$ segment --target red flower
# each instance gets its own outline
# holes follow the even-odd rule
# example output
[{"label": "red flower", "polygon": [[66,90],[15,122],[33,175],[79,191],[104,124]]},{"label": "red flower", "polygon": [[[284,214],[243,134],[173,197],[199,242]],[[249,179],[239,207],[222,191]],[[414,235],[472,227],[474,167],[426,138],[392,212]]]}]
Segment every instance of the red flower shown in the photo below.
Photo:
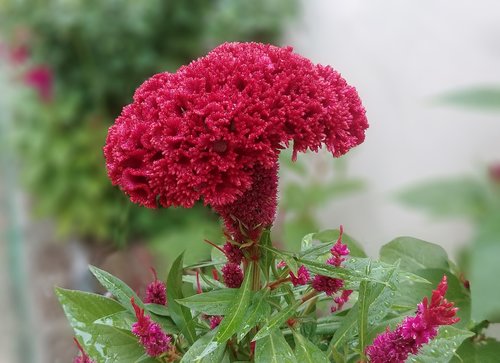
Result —
[{"label": "red flower", "polygon": [[172,338],[163,331],[158,323],[152,321],[150,317],[145,315],[144,309],[142,309],[135,303],[134,298],[131,298],[131,303],[135,312],[137,321],[132,326],[132,333],[139,338],[139,342],[144,348],[149,356],[153,357],[157,357],[173,348],[171,342]]},{"label": "red flower", "polygon": [[228,288],[239,288],[242,283],[244,278],[242,269],[240,268],[239,264],[229,262],[223,266],[221,270],[223,275],[224,282]]},{"label": "red flower", "polygon": [[154,281],[150,283],[147,287],[146,292],[146,296],[144,302],[148,303],[152,303],[162,305],[167,305],[166,291],[166,287],[163,281],[158,280],[156,270],[153,268],[151,268],[154,276]]},{"label": "red flower", "polygon": [[45,66],[37,66],[27,71],[24,77],[24,82],[29,86],[35,89],[38,93],[40,100],[46,103],[51,102],[53,95],[53,72],[49,67]]},{"label": "red flower", "polygon": [[110,130],[104,150],[110,179],[131,197],[132,201],[151,208],[175,206],[192,207],[196,201],[201,200],[222,215],[227,229],[238,242],[256,238],[264,227],[270,226],[274,220],[276,208],[278,153],[293,141],[293,159],[298,152],[317,151],[323,144],[335,156],[340,156],[364,140],[364,131],[368,126],[364,110],[356,91],[332,68],[315,65],[305,58],[293,53],[291,49],[255,43],[227,43],[218,47],[207,55],[178,70],[175,74],[163,73],[151,77],[135,93],[133,103],[125,107]]},{"label": "red flower", "polygon": [[444,276],[437,289],[432,292],[431,302],[425,297],[418,307],[416,316],[408,317],[393,331],[387,330],[383,333],[378,335],[371,346],[366,349],[366,353],[369,358],[371,363],[404,363],[410,354],[417,354],[420,348],[434,338],[435,338],[438,332],[438,327],[442,325],[452,325],[460,320],[456,315],[457,309],[453,303],[447,301],[444,297],[447,290],[447,278]]}]

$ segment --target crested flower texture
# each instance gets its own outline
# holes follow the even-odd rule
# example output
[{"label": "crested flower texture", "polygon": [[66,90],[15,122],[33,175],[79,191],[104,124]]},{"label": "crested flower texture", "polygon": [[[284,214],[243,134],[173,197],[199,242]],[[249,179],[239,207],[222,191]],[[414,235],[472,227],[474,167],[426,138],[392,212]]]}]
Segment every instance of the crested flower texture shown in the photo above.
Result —
[{"label": "crested flower texture", "polygon": [[223,251],[229,263],[230,262],[235,263],[239,265],[241,262],[243,258],[243,254],[240,248],[237,246],[229,242],[227,242],[223,247]]},{"label": "crested flower texture", "polygon": [[431,340],[437,335],[439,326],[455,324],[459,319],[456,315],[457,309],[452,302],[448,302],[444,297],[447,290],[447,280],[445,275],[437,288],[433,291],[430,303],[426,296],[418,306],[416,316],[408,317],[393,331],[387,330],[376,337],[372,345],[367,348],[366,353],[369,358],[371,363],[404,363],[410,354],[416,354],[420,348]]},{"label": "crested flower texture", "polygon": [[153,267],[152,270],[154,277],[154,281],[150,283],[147,287],[146,292],[146,296],[144,302],[148,303],[152,303],[162,305],[166,305],[167,301],[166,296],[166,287],[164,281],[158,280],[156,271]]},{"label": "crested flower texture", "polygon": [[172,348],[171,343],[171,337],[164,332],[163,331],[158,323],[152,321],[150,317],[145,315],[145,311],[138,306],[132,297],[131,303],[135,311],[137,321],[132,326],[132,333],[139,338],[139,342],[144,348],[149,356],[153,357],[157,357],[168,351]]},{"label": "crested flower texture", "polygon": [[198,199],[210,206],[223,217],[227,230],[237,242],[257,239],[263,228],[270,226],[275,218],[276,206],[278,159],[279,152],[293,143],[293,159],[299,152],[316,151],[324,145],[337,158],[365,140],[364,132],[368,126],[364,109],[356,91],[332,68],[314,64],[291,49],[256,43],[226,43],[212,50],[208,55],[180,68],[176,73],[161,73],[152,77],[140,86],[135,93],[133,103],[125,107],[109,131],[104,151],[109,176],[114,185],[118,185],[134,202],[151,208],[177,206],[191,208]]}]

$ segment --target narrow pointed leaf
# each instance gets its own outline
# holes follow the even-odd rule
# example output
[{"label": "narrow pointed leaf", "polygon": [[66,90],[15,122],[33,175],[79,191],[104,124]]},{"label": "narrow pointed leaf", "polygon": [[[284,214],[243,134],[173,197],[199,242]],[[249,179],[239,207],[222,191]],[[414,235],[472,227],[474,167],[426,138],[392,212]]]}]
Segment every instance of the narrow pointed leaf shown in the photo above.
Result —
[{"label": "narrow pointed leaf", "polygon": [[297,361],[292,350],[279,329],[275,329],[272,333],[257,341],[255,351],[255,362],[278,363],[296,363]]},{"label": "narrow pointed leaf", "polygon": [[141,300],[133,290],[126,284],[120,279],[105,271],[94,266],[89,266],[89,268],[92,273],[97,279],[101,284],[105,288],[125,307],[132,312],[134,311],[132,306],[129,300],[133,297],[136,303],[139,307],[144,308],[144,305]]},{"label": "narrow pointed leaf", "polygon": [[329,363],[328,359],[325,353],[322,351],[314,344],[299,333],[292,331],[294,335],[295,343],[295,350],[294,352],[298,362],[305,363]]},{"label": "narrow pointed leaf", "polygon": [[300,305],[302,301],[298,301],[293,304],[288,306],[273,316],[269,320],[259,331],[254,337],[252,341],[256,341],[265,337],[272,333],[275,329],[279,329],[280,326],[289,318],[294,314],[295,314],[297,309]]},{"label": "narrow pointed leaf", "polygon": [[266,299],[269,293],[269,290],[266,290],[257,292],[252,300],[252,304],[248,310],[245,315],[244,322],[238,331],[237,341],[240,342],[250,330],[260,322],[266,320],[271,313],[271,308],[269,304]]},{"label": "narrow pointed leaf", "polygon": [[184,297],[182,291],[182,278],[183,254],[181,254],[174,262],[171,267],[167,280],[167,295],[168,305],[171,316],[172,319],[180,330],[184,335],[190,344],[193,344],[196,339],[195,325],[190,310],[177,302],[177,299],[181,299]]},{"label": "narrow pointed leaf", "polygon": [[230,289],[227,288],[219,290],[215,290],[204,293],[193,295],[189,297],[177,300],[178,303],[191,309],[200,312],[210,315],[226,315],[229,310],[230,306],[239,290],[237,289]]}]

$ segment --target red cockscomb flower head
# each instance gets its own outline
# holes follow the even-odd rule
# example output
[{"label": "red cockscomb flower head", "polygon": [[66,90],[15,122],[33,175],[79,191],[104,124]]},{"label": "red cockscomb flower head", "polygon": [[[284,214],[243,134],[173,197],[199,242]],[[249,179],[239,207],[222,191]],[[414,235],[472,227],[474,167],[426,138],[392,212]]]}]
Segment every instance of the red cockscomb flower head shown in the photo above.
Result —
[{"label": "red cockscomb flower head", "polygon": [[456,315],[457,309],[453,303],[449,302],[444,298],[447,288],[447,280],[445,275],[435,291],[433,291],[430,304],[426,296],[418,306],[417,312],[416,316],[408,317],[393,331],[387,330],[376,337],[372,345],[366,349],[366,353],[369,358],[371,363],[404,363],[410,354],[417,354],[419,349],[433,339],[437,335],[439,326],[455,324],[459,319]]},{"label": "red cockscomb flower head", "polygon": [[222,272],[225,285],[230,288],[239,288],[244,279],[243,272],[239,264],[229,262],[223,266],[221,270]]},{"label": "red cockscomb flower head", "polygon": [[73,363],[95,363],[94,360],[91,359],[85,351],[79,342],[76,338],[73,338],[73,339],[79,350],[81,355],[78,355],[78,356],[74,358]]},{"label": "red cockscomb flower head", "polygon": [[256,43],[226,43],[212,50],[208,55],[180,68],[175,74],[163,73],[155,75],[141,85],[135,93],[133,103],[125,107],[109,131],[104,151],[110,180],[130,196],[132,201],[151,208],[176,206],[191,207],[200,199],[222,216],[227,230],[237,242],[258,238],[263,228],[270,226],[275,218],[276,206],[278,159],[279,151],[293,143],[293,159],[301,152],[308,150],[317,151],[324,145],[337,158],[364,141],[364,131],[368,126],[364,109],[356,91],[333,68],[317,65],[288,49]]},{"label": "red cockscomb flower head", "polygon": [[152,321],[150,317],[145,315],[144,309],[142,309],[135,303],[134,298],[131,298],[131,303],[135,311],[137,321],[132,326],[132,333],[139,338],[139,342],[145,349],[147,354],[152,357],[157,357],[172,349],[171,341],[171,337],[164,332],[163,331],[158,323]]},{"label": "red cockscomb flower head", "polygon": [[156,270],[153,268],[151,268],[154,276],[154,281],[150,283],[147,287],[146,292],[146,296],[144,302],[148,303],[152,303],[162,305],[166,305],[167,301],[166,296],[166,287],[163,281],[158,280]]}]

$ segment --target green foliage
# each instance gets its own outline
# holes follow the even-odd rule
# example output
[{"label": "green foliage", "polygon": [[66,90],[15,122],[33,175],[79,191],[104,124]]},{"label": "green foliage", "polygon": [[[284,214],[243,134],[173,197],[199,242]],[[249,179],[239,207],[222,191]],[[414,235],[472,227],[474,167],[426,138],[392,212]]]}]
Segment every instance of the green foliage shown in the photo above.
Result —
[{"label": "green foliage", "polygon": [[438,102],[439,102],[467,108],[472,108],[489,111],[500,111],[500,88],[497,86],[492,86],[488,87],[480,87],[472,88],[451,92],[438,98]]},{"label": "green foliage", "polygon": [[[266,274],[264,265],[250,259],[245,263],[245,277],[240,289],[229,289],[211,281],[211,269],[220,265],[221,257],[214,253],[214,262],[195,269],[200,275],[204,292],[194,293],[198,284],[190,267],[183,267],[183,254],[176,259],[170,270],[167,281],[168,306],[137,303],[147,309],[149,315],[162,326],[163,330],[174,337],[180,362],[231,362],[244,361],[267,362],[353,362],[367,359],[363,352],[388,325],[392,328],[408,315],[412,315],[424,296],[428,297],[445,274],[448,279],[447,299],[454,302],[459,309],[460,324],[441,327],[438,336],[407,361],[414,362],[488,362],[488,358],[500,353],[499,342],[485,338],[470,317],[470,294],[452,270],[447,254],[437,245],[407,237],[398,238],[383,246],[380,253],[381,262],[363,257],[352,257],[339,268],[325,264],[326,254],[338,236],[338,231],[328,231],[304,237],[303,251],[296,253],[281,251],[272,247],[270,242],[259,246],[262,252],[267,251],[271,260]],[[137,298],[123,282],[101,270],[91,267],[92,272],[113,295],[114,299],[81,292],[57,289],[57,294],[76,335],[93,358],[100,362],[118,360],[125,363],[146,359],[163,363],[162,359],[146,358],[135,337],[129,332],[135,318],[130,309],[130,297]],[[306,286],[292,286],[286,278],[291,267],[277,270],[276,263],[284,257],[298,265],[305,264],[311,272],[344,279],[345,287],[354,290],[350,303],[344,311],[326,314],[328,298]],[[224,316],[218,328],[209,329],[206,314]],[[182,289],[183,285],[191,284],[194,289]],[[360,246],[356,245],[359,249],[358,255],[365,255]],[[319,238],[324,238],[329,242],[320,242]],[[265,234],[262,240],[267,240],[269,235]]]},{"label": "green foliage", "polygon": [[494,322],[500,322],[500,280],[496,277],[500,274],[500,269],[497,260],[500,250],[500,188],[497,181],[492,178],[457,177],[426,183],[408,190],[401,194],[401,201],[410,206],[421,209],[434,216],[466,218],[474,224],[475,230],[471,245],[464,252],[462,256],[466,257],[460,267],[461,271],[470,282],[472,301],[477,302],[472,304],[472,318],[476,321],[488,320]]},{"label": "green foliage", "polygon": [[[200,207],[193,211],[151,210],[130,205],[126,197],[112,186],[106,176],[101,149],[105,142],[107,129],[124,105],[130,102],[133,90],[147,78],[160,71],[173,71],[224,41],[241,41],[254,40],[276,43],[284,26],[295,12],[295,0],[257,1],[150,0],[146,1],[124,0],[119,1],[81,0],[69,1],[49,0],[45,1],[8,0],[0,2],[1,31],[10,35],[14,46],[27,46],[31,58],[15,70],[20,73],[37,64],[44,64],[52,70],[55,82],[53,102],[39,103],[33,95],[21,94],[15,105],[15,121],[14,130],[17,148],[22,158],[25,185],[35,198],[37,215],[56,218],[58,230],[62,235],[75,235],[93,240],[124,242],[138,237],[147,238],[165,230],[177,230],[175,245],[183,243],[183,234],[192,230],[199,218],[214,226],[217,221]],[[19,41],[19,33],[25,34]]]},{"label": "green foliage", "polygon": [[282,172],[286,173],[286,178],[280,178],[280,186],[281,196],[279,204],[279,217],[273,228],[273,240],[283,244],[289,249],[298,250],[302,236],[313,231],[318,231],[320,227],[318,223],[316,213],[323,207],[340,198],[359,191],[363,189],[364,185],[360,179],[348,178],[344,159],[332,159],[327,153],[321,153],[317,155],[301,155],[294,163],[291,158],[291,151],[285,149],[280,155],[280,164]]}]

